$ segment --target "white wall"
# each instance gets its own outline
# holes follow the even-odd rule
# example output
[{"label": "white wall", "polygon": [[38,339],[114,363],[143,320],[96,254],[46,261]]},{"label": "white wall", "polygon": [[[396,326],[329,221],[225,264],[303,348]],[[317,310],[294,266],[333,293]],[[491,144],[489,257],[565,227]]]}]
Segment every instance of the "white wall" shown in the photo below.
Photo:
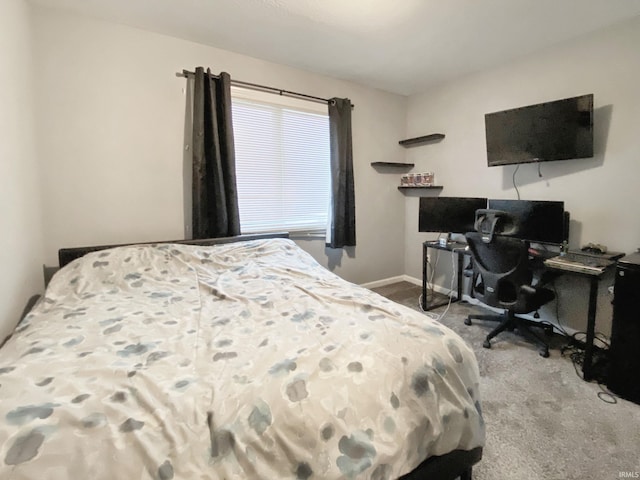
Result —
[{"label": "white wall", "polygon": [[[406,159],[416,163],[416,171],[434,171],[437,183],[444,186],[441,196],[475,196],[516,199],[516,192],[512,185],[513,166],[487,168],[483,114],[545,101],[591,93],[595,94],[595,157],[590,159],[549,162],[541,165],[542,178],[538,177],[537,164],[521,165],[516,180],[522,199],[563,200],[572,218],[569,247],[576,248],[590,241],[605,244],[612,250],[631,252],[640,246],[640,217],[637,213],[640,170],[640,143],[638,139],[638,123],[640,119],[640,54],[640,18],[555,47],[501,67],[466,77],[409,98],[408,105],[407,130],[410,137],[435,132],[445,133],[446,137],[441,143],[410,149]],[[429,235],[417,233],[417,198],[409,198],[406,203],[406,245],[405,268],[408,275],[420,277],[421,242]],[[561,291],[561,319],[577,329],[584,329],[584,313],[586,309],[586,282],[575,281]],[[605,294],[599,304],[598,328],[608,334],[611,310]],[[555,317],[555,311],[546,314]]]},{"label": "white wall", "polygon": [[404,254],[404,197],[396,190],[397,176],[377,173],[369,164],[374,161],[402,160],[404,153],[396,142],[405,135],[405,97],[395,95],[186,41],[122,26],[70,15],[35,6],[35,49],[38,68],[37,84],[39,141],[41,152],[41,167],[46,176],[43,192],[45,215],[45,249],[47,264],[55,264],[57,249],[70,246],[183,238],[183,136],[185,112],[184,80],[174,74],[200,65],[232,74],[232,78],[325,97],[349,97],[356,106],[353,114],[357,231],[357,248],[340,257],[326,255],[324,241],[312,240],[299,242],[321,262],[348,280],[361,283],[402,274]]},{"label": "white wall", "polygon": [[31,25],[28,7],[24,0],[3,0],[0,4],[0,220],[2,235],[0,239],[0,263],[2,270],[0,277],[0,343],[10,332],[18,321],[29,298],[43,289],[42,268],[43,258],[39,188],[39,174],[36,162],[35,146],[35,130],[33,116],[32,81],[33,70],[31,50]]}]

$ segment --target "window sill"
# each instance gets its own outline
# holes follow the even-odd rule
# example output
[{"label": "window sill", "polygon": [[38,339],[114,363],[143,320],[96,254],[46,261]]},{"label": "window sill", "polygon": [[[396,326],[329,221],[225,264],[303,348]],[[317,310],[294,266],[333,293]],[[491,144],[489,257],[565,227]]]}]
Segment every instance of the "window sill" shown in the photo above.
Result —
[{"label": "window sill", "polygon": [[295,239],[295,238],[302,239],[326,239],[326,231],[289,231],[290,238]]},{"label": "window sill", "polygon": [[243,234],[261,234],[279,232],[286,232],[291,239],[326,239],[326,230],[289,230],[285,228],[275,230],[256,231],[248,232],[243,232]]}]

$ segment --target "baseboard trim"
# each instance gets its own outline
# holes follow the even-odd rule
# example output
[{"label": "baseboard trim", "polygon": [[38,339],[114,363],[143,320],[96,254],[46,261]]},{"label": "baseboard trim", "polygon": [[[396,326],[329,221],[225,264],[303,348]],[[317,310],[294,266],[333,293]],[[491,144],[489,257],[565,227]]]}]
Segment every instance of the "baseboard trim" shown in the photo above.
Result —
[{"label": "baseboard trim", "polygon": [[[413,284],[417,286],[422,286],[422,280],[405,274],[401,275],[362,284],[360,286],[371,289],[385,286],[404,281]],[[449,290],[438,285],[434,285],[433,290],[438,293],[445,295],[449,295]]]},{"label": "baseboard trim", "polygon": [[376,288],[385,286],[404,281],[420,286],[422,285],[422,281],[410,276],[405,274],[406,275],[401,275],[387,278],[365,283],[359,285],[366,288]]},{"label": "baseboard trim", "polygon": [[[399,275],[395,277],[384,278],[380,280],[374,280],[373,282],[361,283],[360,286],[366,288],[372,288],[385,287],[392,284],[400,282],[408,282],[418,286],[422,286],[422,280],[419,279],[410,275]],[[433,290],[444,295],[448,295],[451,293],[448,288],[444,288],[439,285],[433,285]]]},{"label": "baseboard trim", "polygon": [[[418,286],[422,286],[422,280],[405,274],[362,284],[360,286],[371,289],[385,286],[404,281],[411,283]],[[531,313],[526,315],[518,315],[523,318],[535,321],[545,321],[551,323],[557,332],[561,332],[563,330],[570,335],[572,335],[578,331],[570,327],[560,327],[557,321],[549,319],[535,319]],[[462,294],[462,300],[470,304],[478,306],[497,314],[503,313],[504,310],[486,305],[467,294]],[[450,295],[450,290],[439,285],[433,285],[433,290],[444,295]]]}]

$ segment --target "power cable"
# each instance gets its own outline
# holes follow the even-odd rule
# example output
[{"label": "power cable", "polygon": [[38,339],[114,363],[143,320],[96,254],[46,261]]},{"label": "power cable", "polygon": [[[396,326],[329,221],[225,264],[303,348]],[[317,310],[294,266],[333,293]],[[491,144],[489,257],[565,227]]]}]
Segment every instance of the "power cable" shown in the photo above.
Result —
[{"label": "power cable", "polygon": [[517,186],[515,180],[516,174],[520,166],[520,164],[518,164],[515,169],[513,173],[512,180],[512,182],[517,194],[517,199],[520,200],[520,194]]}]

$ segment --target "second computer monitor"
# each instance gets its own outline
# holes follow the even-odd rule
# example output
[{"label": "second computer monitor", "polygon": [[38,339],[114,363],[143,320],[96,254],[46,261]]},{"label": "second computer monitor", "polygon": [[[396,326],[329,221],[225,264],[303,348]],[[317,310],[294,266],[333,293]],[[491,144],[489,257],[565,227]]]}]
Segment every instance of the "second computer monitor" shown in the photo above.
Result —
[{"label": "second computer monitor", "polygon": [[419,209],[419,232],[426,232],[457,233],[466,233],[474,230],[475,210],[486,208],[487,202],[487,198],[461,197],[421,197]]},{"label": "second computer monitor", "polygon": [[518,227],[518,232],[513,236],[538,243],[561,244],[568,239],[568,215],[564,210],[564,201],[543,201],[488,199],[488,209],[502,210],[512,215]]}]

